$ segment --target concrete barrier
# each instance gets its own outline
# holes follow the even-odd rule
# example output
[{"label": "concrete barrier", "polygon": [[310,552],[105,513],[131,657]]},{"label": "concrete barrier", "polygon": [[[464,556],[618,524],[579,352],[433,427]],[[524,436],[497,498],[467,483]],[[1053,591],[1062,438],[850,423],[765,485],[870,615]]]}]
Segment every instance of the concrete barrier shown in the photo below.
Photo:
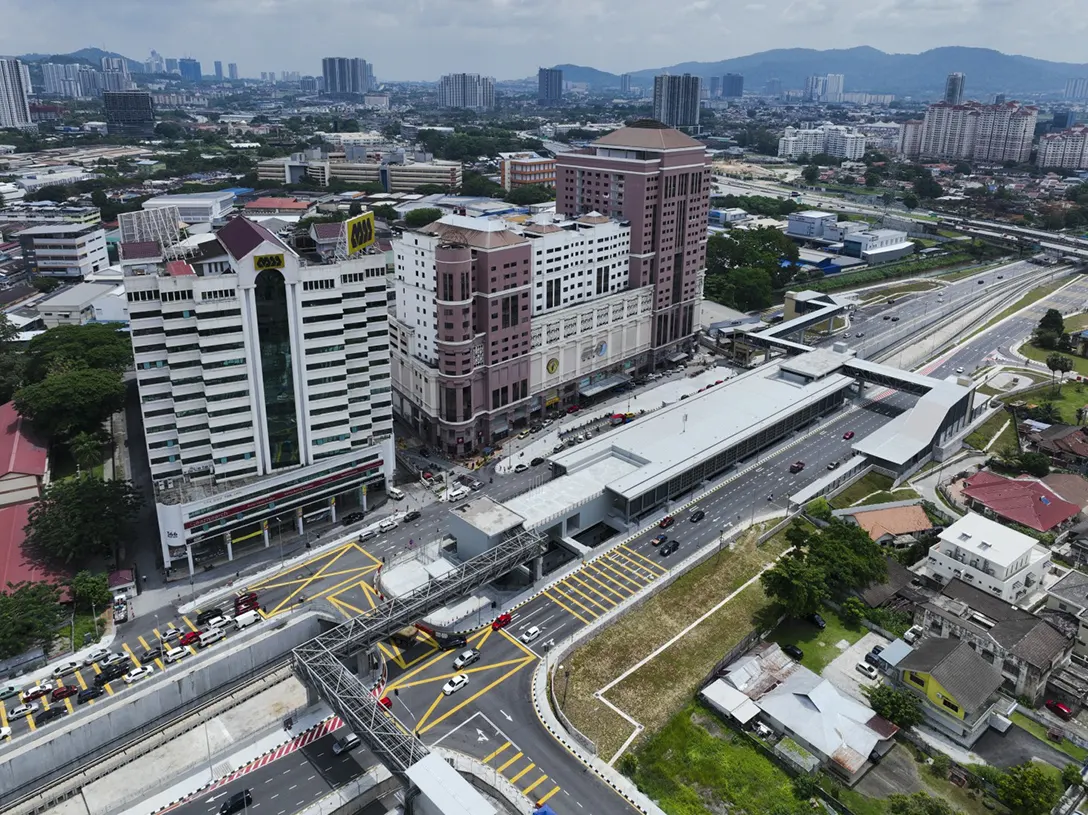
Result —
[{"label": "concrete barrier", "polygon": [[537,809],[526,795],[497,770],[466,754],[438,746],[430,748],[449,763],[461,774],[468,777],[470,783],[491,797],[505,801],[515,813],[522,815],[532,815]]}]

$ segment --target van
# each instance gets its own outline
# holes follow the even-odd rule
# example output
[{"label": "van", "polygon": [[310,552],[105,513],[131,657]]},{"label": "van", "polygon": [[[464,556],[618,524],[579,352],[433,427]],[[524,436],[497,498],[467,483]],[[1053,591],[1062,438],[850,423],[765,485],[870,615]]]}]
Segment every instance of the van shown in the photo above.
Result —
[{"label": "van", "polygon": [[333,747],[333,752],[338,755],[349,751],[358,746],[361,742],[360,738],[355,733],[351,733],[343,739],[335,741]]},{"label": "van", "polygon": [[448,497],[448,501],[456,501],[466,497],[470,494],[469,489],[462,486],[449,490]]},{"label": "van", "polygon": [[260,616],[256,610],[250,610],[242,613],[233,619],[236,630],[240,630],[259,621],[260,620]]},{"label": "van", "polygon": [[394,487],[390,487],[387,491],[387,495],[392,499],[397,501],[404,500],[406,496],[402,491]]},{"label": "van", "polygon": [[173,663],[180,660],[189,654],[188,648],[176,647],[167,651],[164,658],[166,663]]},{"label": "van", "polygon": [[198,640],[199,644],[202,648],[220,640],[223,638],[223,631],[217,628],[213,628],[201,633]]}]

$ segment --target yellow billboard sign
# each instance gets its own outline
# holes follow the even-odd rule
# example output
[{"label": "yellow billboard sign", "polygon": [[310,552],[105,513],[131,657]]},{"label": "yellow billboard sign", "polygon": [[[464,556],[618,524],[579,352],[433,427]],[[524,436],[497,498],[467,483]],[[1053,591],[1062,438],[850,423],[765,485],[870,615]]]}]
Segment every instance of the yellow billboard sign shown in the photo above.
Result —
[{"label": "yellow billboard sign", "polygon": [[267,269],[282,269],[285,265],[285,258],[284,254],[255,255],[253,259],[255,270],[259,271]]},{"label": "yellow billboard sign", "polygon": [[352,255],[364,249],[374,243],[376,237],[373,212],[367,212],[348,220],[345,224],[347,239],[347,254]]}]

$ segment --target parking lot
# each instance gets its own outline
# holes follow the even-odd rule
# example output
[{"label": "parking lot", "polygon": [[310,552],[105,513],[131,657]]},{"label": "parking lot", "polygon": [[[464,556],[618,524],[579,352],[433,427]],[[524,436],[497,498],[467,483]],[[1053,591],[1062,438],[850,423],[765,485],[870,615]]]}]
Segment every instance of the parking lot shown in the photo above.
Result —
[{"label": "parking lot", "polygon": [[821,675],[832,683],[838,690],[866,704],[867,699],[862,690],[862,686],[872,686],[880,682],[867,679],[854,668],[875,645],[886,646],[890,643],[887,639],[873,632],[868,632],[856,642],[847,648],[829,664],[824,669]]}]

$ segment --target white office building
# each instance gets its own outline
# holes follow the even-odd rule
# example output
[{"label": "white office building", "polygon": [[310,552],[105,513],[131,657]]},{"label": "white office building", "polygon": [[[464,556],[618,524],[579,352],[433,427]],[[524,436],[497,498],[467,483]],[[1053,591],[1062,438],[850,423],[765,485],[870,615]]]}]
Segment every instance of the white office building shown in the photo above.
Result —
[{"label": "white office building", "polygon": [[26,269],[32,274],[48,277],[68,278],[77,280],[108,267],[109,263],[104,230],[97,224],[54,223],[39,225],[15,233],[21,244]]},{"label": "white office building", "polygon": [[36,129],[37,125],[31,122],[28,99],[30,87],[25,67],[19,59],[0,57],[0,128],[25,129]]},{"label": "white office building", "polygon": [[1054,133],[1049,133],[1040,137],[1037,154],[1036,165],[1042,168],[1088,169],[1088,127],[1078,127]]},{"label": "white office building", "polygon": [[942,531],[924,563],[919,564],[926,572],[944,582],[956,577],[988,593],[1014,604],[1040,589],[1043,576],[1051,566],[1050,552],[1029,536],[976,513],[970,512]]},{"label": "white office building", "polygon": [[792,160],[805,156],[812,156],[822,153],[838,158],[859,159],[864,156],[867,138],[864,134],[845,126],[834,125],[827,123],[815,128],[802,129],[787,127],[779,141],[778,156]]},{"label": "white office building", "polygon": [[239,216],[215,233],[226,263],[198,264],[179,260],[127,265],[125,283],[135,361],[165,566],[188,568],[210,559],[238,557],[244,548],[270,545],[270,524],[297,525],[300,534],[308,518],[329,516],[366,503],[366,488],[385,488],[394,470],[385,256],[379,253],[328,265],[306,265],[293,251],[262,226]]},{"label": "white office building", "polygon": [[189,224],[222,222],[234,209],[234,193],[227,191],[215,191],[211,192],[157,196],[144,202],[143,209],[148,210],[161,207],[176,207],[183,222]]},{"label": "white office building", "polygon": [[438,88],[438,103],[440,107],[451,108],[461,108],[475,110],[491,110],[495,103],[494,79],[477,74],[457,73],[441,76]]}]

